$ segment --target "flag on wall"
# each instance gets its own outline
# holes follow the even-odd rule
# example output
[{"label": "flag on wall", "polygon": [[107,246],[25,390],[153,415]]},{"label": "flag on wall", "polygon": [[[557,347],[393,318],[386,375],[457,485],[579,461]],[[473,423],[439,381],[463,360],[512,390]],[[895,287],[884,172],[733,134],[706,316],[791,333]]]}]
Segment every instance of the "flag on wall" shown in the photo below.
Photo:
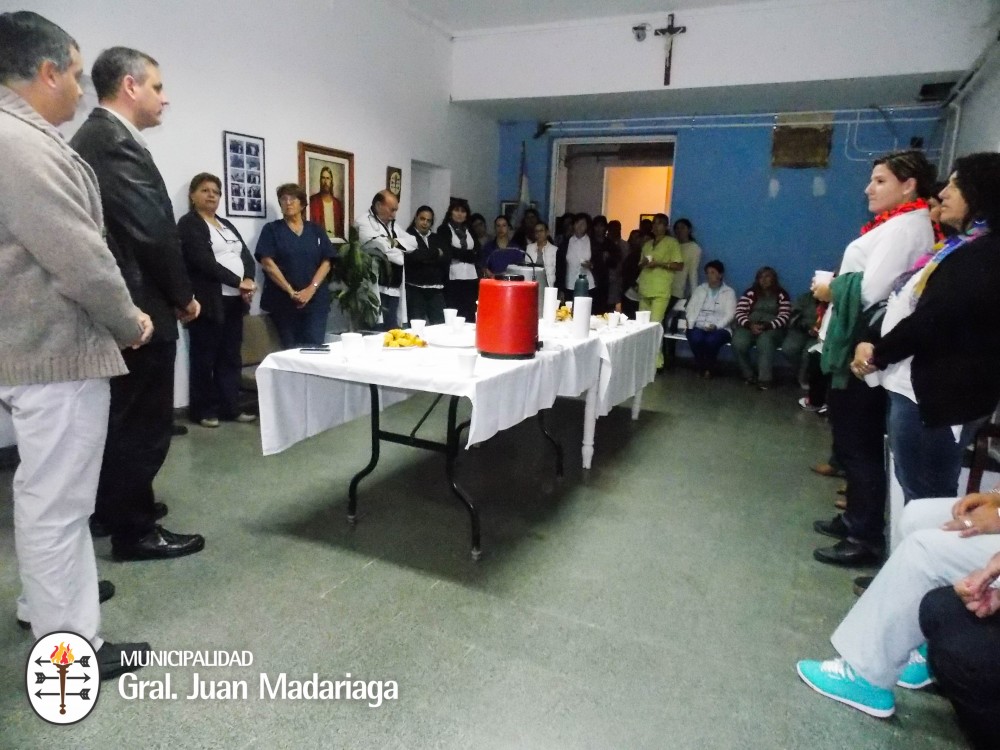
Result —
[{"label": "flag on wall", "polygon": [[530,197],[529,182],[526,167],[526,143],[522,141],[518,206],[514,218],[514,228],[519,227],[526,211],[530,206]]}]

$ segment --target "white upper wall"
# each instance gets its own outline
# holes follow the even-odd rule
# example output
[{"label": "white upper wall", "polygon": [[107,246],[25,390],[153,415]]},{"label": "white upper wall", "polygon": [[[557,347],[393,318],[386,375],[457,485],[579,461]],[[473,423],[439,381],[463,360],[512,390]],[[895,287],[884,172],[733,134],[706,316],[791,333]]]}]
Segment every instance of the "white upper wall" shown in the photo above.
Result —
[{"label": "white upper wall", "polygon": [[[875,77],[967,69],[992,37],[988,21],[994,0],[783,0],[676,12],[675,24],[687,26],[687,32],[675,38],[671,88],[676,89]],[[462,32],[455,37],[452,94],[455,101],[663,90],[664,40],[650,33],[642,44],[633,39],[632,27],[648,21],[655,29],[666,25],[666,12],[527,27]]]},{"label": "white upper wall", "polygon": [[[408,178],[412,159],[452,169],[452,194],[464,195],[475,205],[493,205],[496,196],[498,137],[495,123],[450,105],[451,47],[448,37],[416,22],[390,0],[325,0],[295,3],[237,2],[233,0],[162,0],[156,3],[124,3],[108,0],[68,3],[63,0],[27,0],[18,6],[38,12],[64,27],[81,45],[86,71],[102,49],[119,44],[140,49],[158,59],[170,103],[161,126],[144,132],[179,213],[187,211],[187,183],[196,172],[207,171],[222,175],[222,131],[228,130],[265,138],[268,220],[280,217],[273,191],[282,182],[298,182],[297,143],[303,141],[354,153],[355,161],[355,212],[366,210],[373,193],[385,187],[387,165],[403,167],[404,190],[400,218],[409,219]],[[263,221],[239,218],[235,222],[252,248]],[[82,121],[85,111],[67,130],[71,133]]]},{"label": "white upper wall", "polygon": [[969,87],[958,100],[959,112],[959,125],[954,154],[958,156],[981,151],[1000,151],[1000,42],[993,45],[991,52],[984,62],[979,74],[971,81]]}]

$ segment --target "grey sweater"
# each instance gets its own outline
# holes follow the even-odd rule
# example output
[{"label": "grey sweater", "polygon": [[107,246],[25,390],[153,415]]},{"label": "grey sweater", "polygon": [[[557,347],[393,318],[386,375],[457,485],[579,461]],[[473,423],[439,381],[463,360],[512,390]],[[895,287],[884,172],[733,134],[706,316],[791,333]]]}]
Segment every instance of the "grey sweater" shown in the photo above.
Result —
[{"label": "grey sweater", "polygon": [[103,218],[97,182],[92,170],[67,144],[61,134],[16,93],[0,84],[0,310],[0,385],[28,385],[110,377],[128,373],[119,349],[139,338],[138,309],[132,302],[117,265],[103,238]]}]

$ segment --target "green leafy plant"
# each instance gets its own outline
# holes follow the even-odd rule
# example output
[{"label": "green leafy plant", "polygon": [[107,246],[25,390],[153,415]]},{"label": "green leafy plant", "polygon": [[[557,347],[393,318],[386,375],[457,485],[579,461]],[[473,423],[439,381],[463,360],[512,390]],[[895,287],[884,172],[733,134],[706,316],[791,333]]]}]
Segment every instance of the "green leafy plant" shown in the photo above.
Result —
[{"label": "green leafy plant", "polygon": [[378,319],[380,308],[380,300],[377,282],[378,276],[378,259],[362,250],[357,230],[352,226],[347,242],[342,244],[339,250],[339,274],[343,287],[336,295],[341,309],[351,322],[352,329],[373,327]]}]

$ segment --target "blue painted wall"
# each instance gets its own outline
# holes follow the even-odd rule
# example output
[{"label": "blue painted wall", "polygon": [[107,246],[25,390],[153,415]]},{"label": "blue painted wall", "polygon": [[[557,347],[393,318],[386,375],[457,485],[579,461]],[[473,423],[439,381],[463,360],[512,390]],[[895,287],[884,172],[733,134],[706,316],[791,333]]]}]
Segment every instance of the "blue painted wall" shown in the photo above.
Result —
[{"label": "blue painted wall", "polygon": [[[783,286],[794,296],[808,289],[814,269],[835,269],[847,244],[858,235],[859,227],[870,218],[863,192],[870,176],[872,155],[907,146],[911,137],[921,137],[932,161],[939,155],[944,128],[938,108],[926,108],[889,111],[886,118],[874,111],[836,113],[829,168],[820,169],[771,168],[772,116],[686,118],[669,123],[673,126],[641,129],[626,120],[623,128],[586,132],[587,136],[667,134],[676,136],[675,179],[672,200],[672,218],[688,217],[694,225],[696,238],[704,250],[703,262],[716,257],[726,263],[728,283],[740,292],[751,283],[756,269],[764,264],[776,267]],[[517,198],[522,141],[527,145],[527,167],[532,199],[537,201],[543,217],[548,214],[550,163],[553,138],[584,134],[555,127],[547,134],[535,140],[536,122],[509,122],[500,124],[500,167],[498,200]],[[814,195],[814,181],[818,176],[825,184],[825,195]],[[774,198],[768,192],[773,178],[780,188]]]}]

